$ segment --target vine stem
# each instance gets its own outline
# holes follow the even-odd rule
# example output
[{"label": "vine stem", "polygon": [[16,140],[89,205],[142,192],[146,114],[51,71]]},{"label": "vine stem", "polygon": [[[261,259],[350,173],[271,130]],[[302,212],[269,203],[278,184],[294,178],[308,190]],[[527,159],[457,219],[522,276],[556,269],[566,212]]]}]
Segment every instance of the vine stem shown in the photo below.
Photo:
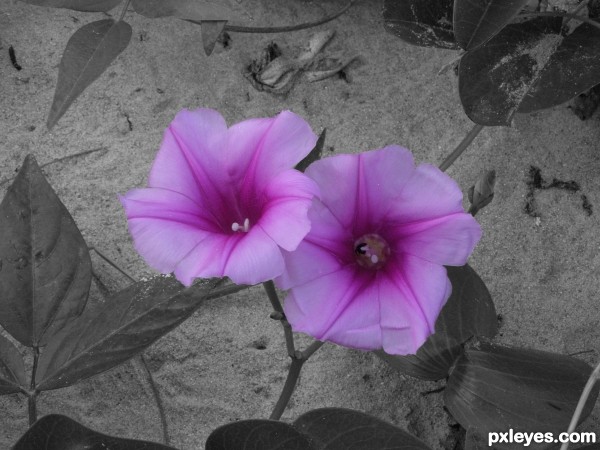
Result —
[{"label": "vine stem", "polygon": [[122,9],[118,19],[117,22],[120,22],[124,17],[126,13],[131,2],[131,0],[127,0],[125,5],[123,9]]},{"label": "vine stem", "polygon": [[270,280],[263,283],[264,288],[275,312],[275,314],[271,317],[280,321],[283,327],[288,355],[293,359],[296,357],[296,353],[293,335],[291,326],[285,317],[284,311],[276,291],[273,281]]},{"label": "vine stem", "polygon": [[439,167],[442,172],[446,171],[456,160],[472,142],[484,127],[484,125],[476,124],[460,143],[452,153],[445,159]]},{"label": "vine stem", "polygon": [[298,352],[293,356],[289,371],[282,391],[278,400],[269,418],[271,420],[279,420],[288,404],[295,389],[303,364],[325,343],[320,341],[314,341],[304,352]]},{"label": "vine stem", "polygon": [[36,390],[36,374],[38,365],[39,355],[39,347],[35,346],[33,348],[33,364],[30,387],[32,393],[28,393],[28,404],[29,424],[30,426],[37,421],[37,404],[36,402],[39,391]]},{"label": "vine stem", "polygon": [[252,287],[249,285],[239,285],[233,284],[229,285],[216,289],[214,289],[211,293],[206,296],[206,300],[210,300],[222,297],[228,295],[236,293],[240,291]]},{"label": "vine stem", "polygon": [[[595,384],[600,378],[600,362],[593,371],[588,380],[584,388],[570,423],[568,428],[567,433],[571,434],[575,429],[577,425],[585,405],[593,388]],[[567,450],[569,443],[565,442],[561,444],[560,450]]]},{"label": "vine stem", "polygon": [[600,29],[600,23],[594,20],[590,19],[586,17],[571,13],[565,12],[539,12],[523,13],[518,15],[517,17],[554,17],[556,16],[561,17],[565,17],[569,19],[577,20],[582,22],[587,23],[599,29]]},{"label": "vine stem", "polygon": [[[315,22],[309,22],[295,25],[272,27],[250,27],[226,24],[223,29],[225,31],[241,33],[272,33],[291,32],[314,27],[331,21],[337,18],[343,14],[353,5],[356,0],[349,0],[347,4],[338,11]],[[190,22],[201,25],[202,21],[188,20]]]},{"label": "vine stem", "polygon": [[[170,436],[168,430],[168,424],[164,407],[160,393],[157,387],[152,374],[149,368],[146,360],[143,354],[140,354],[137,359],[139,361],[141,368],[144,373],[147,382],[151,390],[156,404],[160,419],[162,428],[163,440],[164,445],[170,445]],[[136,359],[132,360],[135,361]]]},{"label": "vine stem", "polygon": [[303,364],[325,343],[320,341],[315,341],[303,351],[296,351],[291,326],[287,320],[273,282],[269,281],[263,283],[265,290],[275,312],[271,316],[272,318],[280,321],[283,327],[288,355],[292,360],[285,383],[279,398],[269,418],[272,420],[279,420],[288,404],[295,389]]}]

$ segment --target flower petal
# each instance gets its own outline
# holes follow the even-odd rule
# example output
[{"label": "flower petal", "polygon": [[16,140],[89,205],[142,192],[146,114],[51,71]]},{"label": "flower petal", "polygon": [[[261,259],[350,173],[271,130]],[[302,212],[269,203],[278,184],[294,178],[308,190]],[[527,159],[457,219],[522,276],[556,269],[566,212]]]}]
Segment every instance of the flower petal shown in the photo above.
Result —
[{"label": "flower petal", "polygon": [[193,282],[195,278],[202,278],[221,277],[225,276],[224,267],[226,260],[225,255],[230,253],[242,236],[237,234],[228,235],[213,233],[208,235],[188,252],[175,268],[174,273],[177,279],[186,286],[190,286]]},{"label": "flower petal", "polygon": [[322,193],[321,200],[343,226],[348,229],[355,235],[375,231],[372,227],[378,224],[393,204],[415,169],[410,151],[398,146],[389,146],[356,155],[340,155],[316,161],[305,172],[318,183]]},{"label": "flower petal", "polygon": [[194,201],[179,193],[163,189],[153,188],[130,190],[125,196],[121,196],[120,200],[125,209],[130,231],[134,241],[134,246],[150,266],[163,273],[170,273],[184,256],[196,245],[205,238],[207,234],[215,229],[215,225],[211,218],[203,215],[203,211]]},{"label": "flower petal", "polygon": [[282,251],[284,259],[285,269],[282,275],[275,280],[277,286],[281,289],[287,290],[296,286],[301,285],[342,269],[341,261],[331,253],[323,248],[304,239],[293,252]]},{"label": "flower petal", "polygon": [[395,246],[401,251],[440,265],[448,265],[457,266],[464,265],[481,236],[481,228],[478,222],[469,214],[461,212],[430,220],[399,225],[392,231],[396,242]]},{"label": "flower petal", "polygon": [[265,189],[266,202],[259,223],[265,232],[282,248],[289,251],[295,250],[298,245],[310,230],[310,223],[307,212],[312,203],[313,196],[318,195],[319,190],[315,182],[302,173],[295,170],[288,170],[281,173],[271,180]]},{"label": "flower petal", "polygon": [[338,220],[326,206],[319,200],[315,198],[308,212],[308,217],[311,223],[311,229],[305,240],[312,243],[333,254],[343,263],[348,263],[354,260],[354,239],[350,229],[342,226]]},{"label": "flower petal", "polygon": [[385,267],[385,275],[379,279],[380,292],[382,339],[383,348],[386,353],[393,354],[414,354],[427,338],[435,329],[435,322],[443,306],[451,294],[451,285],[444,267],[405,254],[400,261],[395,261]]},{"label": "flower petal", "polygon": [[[363,226],[370,226],[380,223],[390,208],[397,204],[397,199],[399,194],[408,182],[415,169],[412,154],[405,148],[398,146],[388,146],[382,149],[365,152],[359,155],[361,168],[359,173],[360,179],[357,209],[361,210],[359,217],[363,217],[364,222]],[[360,230],[365,233],[368,230]]]},{"label": "flower petal", "polygon": [[224,275],[230,277],[233,282],[237,284],[247,284],[251,285],[266,281],[271,280],[281,275],[284,269],[284,263],[280,248],[265,232],[259,224],[258,226],[251,227],[249,232],[241,239],[236,244],[229,254],[224,269]]},{"label": "flower petal", "polygon": [[159,187],[179,192],[184,194],[201,204],[214,197],[216,189],[211,177],[222,176],[218,169],[219,153],[225,146],[227,127],[223,118],[218,112],[208,109],[199,109],[193,111],[183,110],[179,112],[164,133],[162,144],[151,169],[149,177],[149,187]]},{"label": "flower petal", "polygon": [[309,166],[305,172],[309,177],[315,180],[320,189],[322,205],[330,211],[333,217],[335,217],[342,228],[348,230],[351,234],[355,216],[358,182],[359,160],[357,155],[343,154],[327,158],[316,161]]},{"label": "flower petal", "polygon": [[190,285],[194,278],[203,278],[228,276],[235,284],[247,284],[251,285],[273,279],[282,274],[284,266],[281,251],[275,242],[264,232],[260,226],[253,226],[248,233],[234,233],[230,235],[216,234],[209,235],[194,248],[181,262],[174,271],[176,276],[184,285]]},{"label": "flower petal", "polygon": [[379,287],[376,277],[372,277],[372,281],[363,286],[342,309],[321,338],[348,347],[364,350],[374,350],[382,348],[382,329],[380,324],[382,320],[379,301]]},{"label": "flower petal", "polygon": [[388,219],[398,222],[412,222],[440,217],[459,212],[464,212],[462,205],[462,192],[456,182],[438,168],[429,164],[420,164],[413,172],[411,176],[407,181],[387,215]]},{"label": "flower petal", "polygon": [[322,338],[324,334],[330,327],[333,321],[352,299],[358,290],[362,288],[360,281],[356,277],[356,269],[348,266],[295,287],[289,292],[285,300],[284,309],[286,316],[294,331],[306,333],[318,339]]},{"label": "flower petal", "polygon": [[299,116],[289,111],[284,111],[273,118],[247,120],[234,125],[228,129],[228,160],[235,161],[236,167],[228,166],[231,173],[237,173],[243,171],[245,177],[243,191],[248,195],[248,190],[254,187],[260,192],[260,188],[264,186],[264,180],[268,180],[285,170],[291,169],[298,163],[314,148],[317,138],[306,121]]}]

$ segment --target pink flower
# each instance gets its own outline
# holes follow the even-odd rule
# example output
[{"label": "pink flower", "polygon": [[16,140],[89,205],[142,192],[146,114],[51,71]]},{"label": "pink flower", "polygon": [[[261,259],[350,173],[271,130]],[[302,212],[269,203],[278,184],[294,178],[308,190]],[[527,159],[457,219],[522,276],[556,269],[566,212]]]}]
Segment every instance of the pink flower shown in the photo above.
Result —
[{"label": "pink flower", "polygon": [[291,112],[283,112],[273,118],[249,119],[228,128],[222,116],[214,110],[200,109],[180,111],[167,129],[149,176],[149,188],[132,190],[121,198],[135,247],[151,267],[163,273],[173,272],[183,284],[190,285],[195,277],[229,277],[237,284],[256,284],[281,275],[284,269],[282,249],[293,252],[311,227],[306,213],[318,189],[314,181],[293,168],[315,145],[317,138],[305,121]]},{"label": "pink flower", "polygon": [[360,154],[345,154],[317,161],[307,169],[306,174],[317,182],[321,191],[321,200],[315,199],[309,213],[312,229],[294,252],[285,252],[286,270],[276,281],[281,289],[291,289],[285,301],[285,313],[294,330],[345,346],[365,350],[381,349],[390,354],[414,354],[433,331],[437,316],[451,293],[451,286],[444,265],[464,265],[481,235],[480,227],[471,215],[465,213],[462,207],[462,192],[454,181],[434,166],[423,164],[415,168],[411,152],[398,146],[389,147]]}]

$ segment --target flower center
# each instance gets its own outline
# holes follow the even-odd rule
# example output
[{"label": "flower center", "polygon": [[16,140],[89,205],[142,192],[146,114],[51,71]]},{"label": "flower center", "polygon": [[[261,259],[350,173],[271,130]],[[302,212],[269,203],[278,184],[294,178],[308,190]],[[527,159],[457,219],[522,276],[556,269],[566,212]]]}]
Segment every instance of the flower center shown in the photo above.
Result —
[{"label": "flower center", "polygon": [[232,231],[236,232],[239,231],[243,232],[247,232],[249,231],[250,225],[249,218],[246,218],[243,223],[243,225],[241,225],[236,222],[233,223],[231,227]]},{"label": "flower center", "polygon": [[376,234],[366,234],[355,241],[354,246],[354,251],[357,263],[361,266],[370,269],[379,269],[384,265],[390,255],[391,251],[387,242],[380,236]]}]

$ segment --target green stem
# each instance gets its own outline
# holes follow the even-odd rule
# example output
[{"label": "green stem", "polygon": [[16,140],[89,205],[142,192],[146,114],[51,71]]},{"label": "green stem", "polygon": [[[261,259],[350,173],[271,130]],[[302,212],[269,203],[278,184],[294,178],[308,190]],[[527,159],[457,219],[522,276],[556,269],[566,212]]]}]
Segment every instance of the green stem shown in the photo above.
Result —
[{"label": "green stem", "polygon": [[96,247],[91,246],[87,248],[89,251],[93,251],[112,267],[119,272],[124,276],[130,281],[135,284],[136,280],[135,278],[134,278],[126,272],[109,258],[99,251]]},{"label": "green stem", "polygon": [[[338,11],[331,15],[314,22],[309,22],[295,25],[274,27],[249,27],[234,25],[224,25],[224,31],[243,33],[273,33],[290,32],[315,27],[336,19],[347,11],[353,4],[355,0],[350,0],[347,4]],[[201,25],[202,21],[188,20],[190,22]]]},{"label": "green stem", "polygon": [[304,360],[308,360],[314,353],[324,345],[324,342],[320,341],[315,341],[305,350],[301,353],[302,357]]},{"label": "green stem", "polygon": [[263,283],[264,288],[273,308],[276,313],[276,318],[281,322],[284,332],[286,342],[286,346],[288,354],[291,358],[295,358],[295,348],[293,335],[291,326],[287,320],[282,306],[276,291],[273,281],[268,281]]},{"label": "green stem", "polygon": [[233,284],[222,287],[218,289],[214,289],[205,299],[208,300],[219,298],[228,295],[236,293],[252,286],[248,285],[237,285]]},{"label": "green stem", "polygon": [[168,430],[168,425],[165,412],[164,407],[160,393],[157,387],[152,374],[144,357],[143,354],[139,354],[139,360],[146,377],[146,379],[151,389],[156,404],[160,419],[162,428],[163,438],[163,443],[166,445],[170,445],[170,438]]},{"label": "green stem", "polygon": [[324,342],[319,341],[315,341],[304,351],[297,351],[292,357],[292,362],[283,388],[279,398],[269,418],[272,420],[279,420],[288,404],[295,389],[303,365],[317,350],[323,346]]},{"label": "green stem", "polygon": [[[590,376],[587,382],[581,395],[575,411],[572,418],[568,428],[567,433],[572,433],[575,429],[578,423],[585,405],[592,390],[595,384],[600,378],[600,362],[594,370]],[[569,444],[570,443],[566,442],[562,444],[560,450],[567,450]]]},{"label": "green stem", "polygon": [[442,172],[446,171],[472,142],[475,138],[480,132],[484,126],[479,124],[476,124],[456,148],[442,163],[439,167]]},{"label": "green stem", "polygon": [[518,15],[517,17],[567,17],[565,18],[576,20],[587,23],[599,29],[600,29],[600,23],[594,20],[581,16],[572,13],[556,11],[557,12],[539,12],[523,13]]},{"label": "green stem", "polygon": [[31,391],[28,397],[28,402],[29,424],[30,426],[37,421],[37,407],[36,400],[39,393],[36,388],[36,374],[38,365],[39,355],[39,347],[33,346],[33,364],[30,387]]},{"label": "green stem", "polygon": [[288,404],[294,391],[303,365],[306,360],[294,357],[293,358],[290,367],[283,389],[277,402],[269,418],[272,420],[279,420]]},{"label": "green stem", "polygon": [[29,426],[33,425],[37,420],[37,410],[36,401],[38,393],[37,391],[28,396],[28,406],[29,422]]},{"label": "green stem", "polygon": [[127,0],[126,3],[119,16],[119,20],[118,18],[117,22],[120,22],[124,17],[127,11],[130,4],[131,0]]}]

